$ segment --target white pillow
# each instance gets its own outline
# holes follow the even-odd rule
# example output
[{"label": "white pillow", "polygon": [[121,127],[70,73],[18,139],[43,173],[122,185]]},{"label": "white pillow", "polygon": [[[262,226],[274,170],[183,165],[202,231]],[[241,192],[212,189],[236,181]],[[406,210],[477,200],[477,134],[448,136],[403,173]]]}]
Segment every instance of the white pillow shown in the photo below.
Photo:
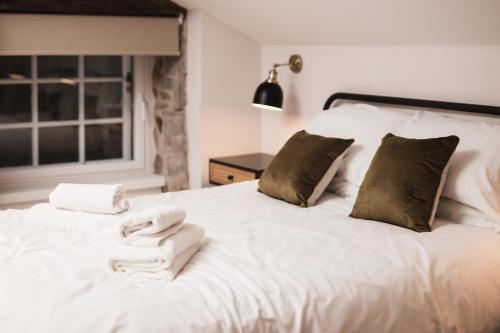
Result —
[{"label": "white pillow", "polygon": [[397,131],[397,135],[409,138],[423,138],[447,136],[452,134],[459,137],[460,141],[454,155],[451,160],[450,168],[442,195],[449,198],[470,206],[486,214],[495,221],[500,223],[500,125],[491,124],[481,121],[472,121],[444,116],[429,112],[418,112]]},{"label": "white pillow", "polygon": [[445,198],[441,198],[436,212],[436,216],[454,223],[461,224],[478,226],[492,229],[500,233],[500,223],[497,223],[491,219],[485,214],[471,207],[456,201],[449,199]]},{"label": "white pillow", "polygon": [[395,133],[402,124],[410,119],[414,111],[406,112],[397,112],[384,109],[372,105],[362,104],[345,104],[338,107],[333,108],[323,112],[308,123],[304,129],[309,133],[327,137],[346,138],[344,139],[354,138],[355,142],[349,149],[343,162],[328,189],[341,195],[346,196],[352,196],[352,188],[344,188],[343,184],[348,186],[347,182],[355,185],[359,188],[369,167],[372,159],[384,136],[390,132]]}]

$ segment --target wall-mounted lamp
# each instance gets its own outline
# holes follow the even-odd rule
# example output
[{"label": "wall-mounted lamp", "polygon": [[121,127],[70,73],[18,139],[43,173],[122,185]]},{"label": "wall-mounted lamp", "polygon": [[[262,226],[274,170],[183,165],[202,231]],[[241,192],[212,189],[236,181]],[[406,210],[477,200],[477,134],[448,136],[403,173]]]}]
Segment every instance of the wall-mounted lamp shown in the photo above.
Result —
[{"label": "wall-mounted lamp", "polygon": [[276,68],[282,66],[289,66],[291,71],[295,73],[299,73],[303,66],[302,57],[296,53],[290,56],[288,63],[274,64],[269,73],[267,80],[260,84],[257,88],[253,99],[252,106],[264,109],[279,111],[282,111],[283,97],[283,92],[277,80],[277,72]]}]

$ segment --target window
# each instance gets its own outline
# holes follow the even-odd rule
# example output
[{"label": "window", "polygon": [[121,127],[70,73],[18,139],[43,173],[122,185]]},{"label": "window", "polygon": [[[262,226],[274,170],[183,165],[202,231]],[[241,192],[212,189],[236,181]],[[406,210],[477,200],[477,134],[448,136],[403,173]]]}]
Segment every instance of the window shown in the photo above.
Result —
[{"label": "window", "polygon": [[132,58],[127,56],[0,56],[0,170],[18,170],[22,168],[32,171],[45,167],[58,167],[75,166],[82,166],[102,162],[133,161],[133,155],[132,72]]}]

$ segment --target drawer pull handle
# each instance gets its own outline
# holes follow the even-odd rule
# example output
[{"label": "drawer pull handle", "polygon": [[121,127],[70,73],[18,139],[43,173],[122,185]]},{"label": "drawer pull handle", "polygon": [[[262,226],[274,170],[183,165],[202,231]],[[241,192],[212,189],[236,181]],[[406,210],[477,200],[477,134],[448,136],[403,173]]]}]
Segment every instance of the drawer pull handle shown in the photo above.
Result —
[{"label": "drawer pull handle", "polygon": [[227,178],[229,181],[233,181],[234,180],[234,176],[232,175],[228,175]]}]

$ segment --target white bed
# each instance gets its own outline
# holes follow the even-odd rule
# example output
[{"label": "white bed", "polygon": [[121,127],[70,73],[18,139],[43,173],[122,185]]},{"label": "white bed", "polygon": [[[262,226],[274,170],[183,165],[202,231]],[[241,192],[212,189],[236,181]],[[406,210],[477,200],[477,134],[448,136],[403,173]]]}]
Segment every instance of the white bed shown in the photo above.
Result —
[{"label": "white bed", "polygon": [[301,208],[268,197],[256,191],[256,181],[219,187],[142,197],[132,200],[132,210],[163,202],[178,204],[188,212],[188,220],[206,227],[206,238],[201,250],[172,283],[159,282],[137,283],[108,270],[105,254],[111,244],[99,228],[79,227],[79,222],[38,224],[26,222],[26,211],[14,210],[0,212],[0,332],[332,332],[500,332],[500,236],[490,229],[456,224],[437,219],[431,233],[419,233],[383,223],[347,218],[353,202],[327,192],[315,207]]}]

